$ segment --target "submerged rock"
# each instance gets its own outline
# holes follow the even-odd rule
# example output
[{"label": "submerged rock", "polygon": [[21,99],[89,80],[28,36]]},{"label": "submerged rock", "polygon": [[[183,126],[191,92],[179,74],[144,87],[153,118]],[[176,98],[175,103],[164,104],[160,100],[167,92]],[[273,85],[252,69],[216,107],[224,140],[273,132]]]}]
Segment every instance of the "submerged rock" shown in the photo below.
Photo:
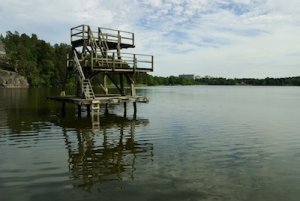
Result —
[{"label": "submerged rock", "polygon": [[0,88],[28,88],[29,86],[27,79],[23,76],[20,75],[15,72],[4,70],[0,70]]}]

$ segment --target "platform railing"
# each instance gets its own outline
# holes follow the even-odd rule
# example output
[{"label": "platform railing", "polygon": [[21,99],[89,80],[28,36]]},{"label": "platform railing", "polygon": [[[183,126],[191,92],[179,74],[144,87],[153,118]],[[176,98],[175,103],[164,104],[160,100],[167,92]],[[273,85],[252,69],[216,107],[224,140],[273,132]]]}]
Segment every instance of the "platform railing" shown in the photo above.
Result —
[{"label": "platform railing", "polygon": [[71,28],[71,42],[82,39],[88,39],[88,32],[89,26],[87,25],[81,25]]},{"label": "platform railing", "polygon": [[153,56],[151,55],[142,54],[122,53],[119,55],[122,57],[118,57],[116,53],[117,52],[112,52],[107,58],[99,57],[98,58],[98,62],[99,66],[97,67],[94,66],[94,69],[105,67],[101,65],[107,63],[107,67],[113,70],[118,69],[134,69],[132,70],[141,69],[146,70],[153,71]]},{"label": "platform railing", "polygon": [[135,42],[134,37],[134,33],[130,32],[113,29],[101,27],[99,27],[99,33],[100,31],[103,35],[103,36],[107,42],[111,42],[116,43],[120,42],[121,43],[130,45],[134,46]]},{"label": "platform railing", "polygon": [[92,33],[92,34],[95,39],[99,39],[103,42],[104,41],[108,42],[115,43],[127,44],[133,46],[135,45],[135,42],[134,33],[125,31],[118,30],[107,28],[99,27],[97,31],[96,32],[92,31],[91,30],[90,26],[86,25],[79,25],[79,26],[71,28],[71,42],[83,39],[84,40],[88,40],[90,36],[89,34]]}]

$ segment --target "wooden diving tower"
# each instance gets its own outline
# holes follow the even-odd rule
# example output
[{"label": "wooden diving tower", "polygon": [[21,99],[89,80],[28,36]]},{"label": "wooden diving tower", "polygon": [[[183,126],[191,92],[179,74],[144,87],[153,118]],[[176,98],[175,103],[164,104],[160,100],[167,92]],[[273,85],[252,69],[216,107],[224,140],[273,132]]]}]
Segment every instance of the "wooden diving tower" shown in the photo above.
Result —
[{"label": "wooden diving tower", "polygon": [[[153,72],[153,55],[124,53],[122,49],[135,48],[135,42],[134,33],[106,28],[99,27],[93,30],[87,25],[82,25],[71,28],[71,40],[72,50],[68,56],[67,63],[67,74],[77,74],[77,89],[75,95],[65,95],[65,83],[61,96],[51,97],[47,98],[63,102],[71,102],[77,104],[79,108],[82,105],[87,105],[89,111],[99,116],[100,104],[105,104],[106,106],[110,104],[118,104],[123,103],[126,111],[126,102],[133,102],[136,113],[136,103],[139,102],[145,103],[149,101],[147,97],[137,96],[135,86],[134,78],[136,74],[141,73]],[[114,86],[116,93],[112,94],[108,87],[108,81]],[[98,94],[95,93],[95,88],[100,88],[101,92]],[[94,79],[96,77],[102,81],[95,84]],[[130,90],[125,91],[125,84],[130,87]]]}]

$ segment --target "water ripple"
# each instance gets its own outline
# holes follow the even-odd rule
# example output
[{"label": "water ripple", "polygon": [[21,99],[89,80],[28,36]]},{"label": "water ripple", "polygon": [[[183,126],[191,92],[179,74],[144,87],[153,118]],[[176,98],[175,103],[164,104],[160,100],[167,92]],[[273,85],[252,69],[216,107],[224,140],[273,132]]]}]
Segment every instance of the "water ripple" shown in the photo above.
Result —
[{"label": "water ripple", "polygon": [[[97,130],[92,130],[90,118],[78,118],[74,115],[77,108],[67,107],[68,118],[59,117],[60,106],[50,103],[34,108],[26,94],[18,95],[13,102],[0,109],[0,188],[1,200],[106,200],[268,200],[298,200],[299,196],[300,174],[299,121],[300,115],[296,108],[300,106],[297,98],[300,94],[298,88],[212,87],[199,86],[197,87],[158,87],[143,89],[143,92],[150,96],[151,104],[139,105],[138,117],[122,117],[122,107],[116,107],[118,115],[101,115],[100,123],[101,127]],[[22,102],[22,108],[16,108]],[[44,94],[39,102],[44,101]],[[131,115],[130,107],[127,112]]]}]

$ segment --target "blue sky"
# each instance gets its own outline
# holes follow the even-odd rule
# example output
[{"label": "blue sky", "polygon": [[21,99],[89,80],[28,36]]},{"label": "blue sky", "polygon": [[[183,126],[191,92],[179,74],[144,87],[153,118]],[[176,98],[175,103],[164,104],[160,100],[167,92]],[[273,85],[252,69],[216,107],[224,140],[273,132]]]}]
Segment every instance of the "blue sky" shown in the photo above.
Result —
[{"label": "blue sky", "polygon": [[28,0],[24,1],[16,0],[0,0],[0,33],[4,34],[8,30],[28,33],[37,33],[40,38],[53,43],[69,43],[69,29],[80,24],[88,24],[94,27],[104,27],[115,28],[134,32],[136,39],[136,48],[127,52],[133,52],[151,54],[155,55],[155,70],[154,75],[163,75],[194,74],[202,76],[209,75],[217,77],[226,77],[230,78],[251,77],[257,78],[274,77],[300,76],[300,0],[164,0],[74,0]]}]

